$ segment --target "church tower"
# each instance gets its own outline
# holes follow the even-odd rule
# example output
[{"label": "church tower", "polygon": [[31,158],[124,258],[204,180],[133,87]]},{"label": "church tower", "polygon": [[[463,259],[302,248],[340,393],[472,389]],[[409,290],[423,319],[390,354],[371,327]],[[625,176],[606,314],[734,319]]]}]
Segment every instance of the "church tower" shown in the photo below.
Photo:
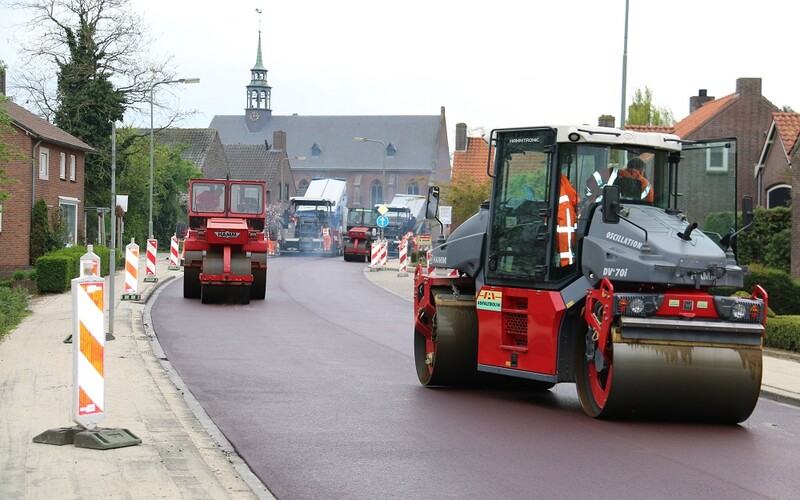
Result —
[{"label": "church tower", "polygon": [[247,96],[245,112],[248,129],[252,132],[260,130],[271,116],[271,88],[267,82],[267,70],[264,66],[262,60],[261,31],[259,30],[257,54],[257,59],[255,65],[251,70],[251,81],[247,88]]}]

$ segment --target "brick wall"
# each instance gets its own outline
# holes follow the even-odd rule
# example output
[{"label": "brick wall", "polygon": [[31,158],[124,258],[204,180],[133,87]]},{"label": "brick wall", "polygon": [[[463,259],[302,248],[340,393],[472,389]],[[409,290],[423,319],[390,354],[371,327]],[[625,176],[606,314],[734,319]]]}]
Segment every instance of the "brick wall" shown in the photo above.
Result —
[{"label": "brick wall", "polygon": [[756,201],[758,186],[753,174],[754,165],[758,162],[760,153],[764,143],[766,134],[772,121],[772,113],[780,110],[761,94],[761,78],[739,78],[737,82],[737,98],[715,117],[684,139],[696,140],[735,137],[738,141],[738,191],[737,196],[740,200],[743,195],[751,195]]},{"label": "brick wall", "polygon": [[[77,217],[79,242],[82,237],[84,221],[83,213],[84,203],[84,156],[82,152],[43,142],[39,147],[46,147],[49,151],[49,180],[39,180],[38,162],[39,148],[35,153],[37,160],[36,166],[32,167],[31,157],[31,148],[39,141],[33,140],[14,126],[15,133],[7,134],[3,139],[14,152],[18,153],[21,157],[14,157],[5,167],[8,177],[16,180],[6,188],[10,196],[4,205],[2,232],[0,232],[0,269],[13,270],[27,267],[29,263],[29,241],[32,205],[34,201],[43,198],[49,206],[49,216],[53,215],[53,210],[59,206],[59,196],[75,198],[79,200]],[[66,181],[60,178],[60,152],[66,153],[67,166]],[[74,181],[69,180],[69,155],[76,155],[76,177]],[[34,178],[35,200],[31,193],[32,168]]]}]

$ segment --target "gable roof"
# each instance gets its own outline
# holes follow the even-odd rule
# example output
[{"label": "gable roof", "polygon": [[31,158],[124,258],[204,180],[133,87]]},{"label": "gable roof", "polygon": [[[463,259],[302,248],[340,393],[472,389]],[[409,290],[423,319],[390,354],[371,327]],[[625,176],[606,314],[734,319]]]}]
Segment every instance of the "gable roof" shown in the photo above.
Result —
[{"label": "gable roof", "polygon": [[243,180],[264,180],[269,182],[274,179],[279,169],[283,153],[275,150],[266,150],[263,144],[256,145],[248,144],[229,144],[224,146],[225,154],[228,160],[230,170],[231,178]]},{"label": "gable roof", "polygon": [[673,126],[641,125],[626,125],[626,129],[644,132],[657,132],[675,134],[682,138],[685,138],[723,111],[735,101],[738,95],[734,93],[727,96],[709,101],[704,104]]},{"label": "gable roof", "polygon": [[156,141],[160,144],[165,144],[170,146],[185,145],[186,149],[181,154],[182,158],[192,162],[201,169],[206,177],[213,178],[224,178],[229,172],[228,160],[222,155],[214,155],[212,151],[215,145],[222,150],[222,144],[220,143],[217,130],[204,128],[183,129],[179,128],[167,128],[155,132]]},{"label": "gable roof", "polygon": [[43,140],[47,142],[64,146],[80,151],[87,152],[93,152],[96,150],[79,139],[27,110],[11,101],[7,101],[0,104],[6,111],[10,119],[12,124],[22,129],[35,138]]},{"label": "gable roof", "polygon": [[489,178],[487,171],[487,166],[489,159],[490,149],[488,144],[483,137],[468,137],[466,151],[454,151],[453,160],[453,170],[452,175],[453,179],[463,176],[467,176],[472,178],[479,182],[483,182]]},{"label": "gable roof", "polygon": [[673,133],[682,138],[686,138],[699,128],[732,104],[738,96],[734,93],[721,98],[712,100],[705,103],[692,113],[674,125]]},{"label": "gable roof", "polygon": [[779,136],[783,143],[786,154],[790,155],[800,135],[800,113],[777,112],[773,114],[773,120]]},{"label": "gable roof", "polygon": [[[438,165],[449,167],[449,151],[440,147],[441,141],[446,145],[446,131],[443,124],[443,116],[434,115],[380,116],[270,116],[260,131],[249,132],[246,116],[240,115],[217,115],[211,120],[210,127],[218,130],[223,145],[244,144],[257,145],[263,150],[265,140],[272,143],[274,131],[285,131],[287,138],[286,151],[288,156],[303,156],[307,158],[296,169],[320,171],[327,170],[373,170],[385,160],[387,169],[431,172]],[[353,137],[366,137],[383,141],[388,149],[390,143],[396,150],[393,156],[383,155],[380,143],[365,144],[353,141]],[[319,149],[319,155],[311,153],[315,143]]]}]

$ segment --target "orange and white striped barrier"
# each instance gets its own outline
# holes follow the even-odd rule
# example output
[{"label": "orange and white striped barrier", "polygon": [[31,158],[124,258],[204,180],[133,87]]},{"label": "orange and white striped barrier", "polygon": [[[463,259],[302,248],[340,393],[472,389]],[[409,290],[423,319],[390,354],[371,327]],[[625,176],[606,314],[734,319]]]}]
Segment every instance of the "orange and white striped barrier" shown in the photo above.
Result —
[{"label": "orange and white striped barrier", "polygon": [[388,241],[384,239],[385,240],[381,240],[380,261],[380,267],[383,268],[387,267],[388,255]]},{"label": "orange and white striped barrier", "polygon": [[398,276],[403,277],[408,276],[407,269],[407,258],[408,240],[406,236],[401,241],[399,247],[399,261]]},{"label": "orange and white striped barrier", "polygon": [[82,278],[76,278],[71,281],[71,287],[73,302],[73,339],[78,339],[73,344],[73,382],[72,415],[73,421],[87,429],[94,429],[104,416],[104,369],[105,319],[103,306],[104,281],[96,276],[90,275]]},{"label": "orange and white striped barrier", "polygon": [[152,238],[147,240],[146,255],[146,271],[144,279],[145,282],[158,282],[156,265],[157,245],[157,240]]},{"label": "orange and white striped barrier", "polygon": [[122,300],[140,300],[141,296],[138,292],[138,277],[139,255],[139,246],[135,244],[133,238],[130,244],[126,245],[125,272],[124,291],[122,296]]},{"label": "orange and white striped barrier", "polygon": [[380,270],[380,266],[381,262],[380,260],[381,250],[380,240],[373,240],[371,247],[371,256],[370,271],[375,271]]},{"label": "orange and white striped barrier", "polygon": [[170,270],[176,270],[180,269],[179,262],[179,242],[177,236],[173,235],[170,241],[170,262],[168,268]]}]

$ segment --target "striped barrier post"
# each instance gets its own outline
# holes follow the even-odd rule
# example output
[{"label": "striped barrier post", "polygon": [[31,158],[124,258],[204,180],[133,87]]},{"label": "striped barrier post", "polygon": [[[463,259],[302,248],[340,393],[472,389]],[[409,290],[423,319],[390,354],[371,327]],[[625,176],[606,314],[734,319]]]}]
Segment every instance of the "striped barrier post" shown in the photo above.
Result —
[{"label": "striped barrier post", "polygon": [[145,282],[158,282],[156,266],[157,243],[156,239],[151,238],[147,240],[146,255],[146,271],[144,279]]},{"label": "striped barrier post", "polygon": [[[77,340],[73,342],[73,385],[71,397],[71,419],[78,426],[49,429],[33,438],[33,442],[60,446],[70,444],[76,447],[105,450],[141,444],[142,440],[125,428],[99,428],[98,424],[103,420],[106,409],[105,404],[105,348],[104,280],[91,273],[71,280],[72,308],[72,336]],[[89,263],[87,269],[92,270]]]},{"label": "striped barrier post", "polygon": [[138,292],[138,276],[139,254],[139,247],[132,238],[131,243],[126,246],[125,271],[124,291],[122,296],[122,300],[140,300],[141,296]]},{"label": "striped barrier post", "polygon": [[373,240],[371,247],[371,256],[370,271],[376,271],[380,269],[380,254],[381,249],[380,240]]},{"label": "striped barrier post", "polygon": [[177,236],[173,235],[170,241],[170,262],[168,268],[170,270],[180,270],[179,261],[179,242]]},{"label": "striped barrier post", "polygon": [[405,236],[400,242],[399,251],[399,261],[398,276],[403,277],[408,276],[407,269],[407,258],[408,240]]},{"label": "striped barrier post", "polygon": [[380,267],[383,268],[387,267],[388,253],[388,241],[385,239],[381,241]]},{"label": "striped barrier post", "polygon": [[72,279],[73,317],[73,338],[78,340],[73,342],[73,380],[72,417],[74,422],[89,430],[94,429],[103,418],[105,405],[104,390],[104,369],[105,319],[103,305],[104,281],[96,276],[88,275],[82,278]]},{"label": "striped barrier post", "polygon": [[427,270],[427,274],[430,275],[434,273],[435,268],[432,264],[431,259],[431,250],[427,250],[426,254]]}]

